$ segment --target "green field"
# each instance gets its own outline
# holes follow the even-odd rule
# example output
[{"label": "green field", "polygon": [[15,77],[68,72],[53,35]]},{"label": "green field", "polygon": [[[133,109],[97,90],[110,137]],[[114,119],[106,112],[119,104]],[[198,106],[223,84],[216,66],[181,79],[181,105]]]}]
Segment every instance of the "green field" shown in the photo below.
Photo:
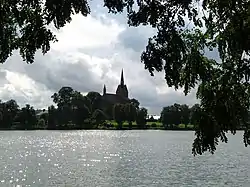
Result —
[{"label": "green field", "polygon": [[[146,124],[149,130],[150,129],[164,129],[164,127],[161,122],[147,122],[147,124]],[[106,120],[107,125],[108,124],[112,124],[113,128],[116,129],[118,125],[114,120]],[[128,129],[129,127],[129,126],[128,122],[124,122],[123,125],[123,129]],[[137,129],[137,125],[136,122],[132,122],[132,129]],[[178,127],[180,129],[185,129],[185,124],[179,124]],[[193,125],[189,124],[188,123],[187,128],[191,129],[189,128],[193,128]],[[102,128],[104,127],[100,126],[101,129],[104,129]]]}]

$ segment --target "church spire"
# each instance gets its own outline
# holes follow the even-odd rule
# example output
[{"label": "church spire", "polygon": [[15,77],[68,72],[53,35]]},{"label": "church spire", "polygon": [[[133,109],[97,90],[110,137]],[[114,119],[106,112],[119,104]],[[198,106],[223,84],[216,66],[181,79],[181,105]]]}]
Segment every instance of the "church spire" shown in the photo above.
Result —
[{"label": "church spire", "polygon": [[121,77],[120,85],[124,85],[124,79],[123,74],[123,70],[122,68]]},{"label": "church spire", "polygon": [[121,78],[120,83],[117,88],[116,93],[116,95],[118,95],[124,98],[128,98],[128,91],[126,86],[124,82],[123,70],[122,68],[121,74]]},{"label": "church spire", "polygon": [[103,95],[107,94],[106,93],[106,87],[104,83],[103,91]]}]

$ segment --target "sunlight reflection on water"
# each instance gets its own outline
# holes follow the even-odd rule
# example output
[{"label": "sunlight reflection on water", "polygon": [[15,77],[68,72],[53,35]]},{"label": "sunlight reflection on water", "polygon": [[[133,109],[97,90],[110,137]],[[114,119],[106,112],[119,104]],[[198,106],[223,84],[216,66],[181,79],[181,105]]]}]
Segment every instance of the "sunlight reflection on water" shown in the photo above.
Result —
[{"label": "sunlight reflection on water", "polygon": [[249,186],[250,170],[250,149],[244,147],[241,141],[242,137],[238,134],[232,138],[229,144],[225,145],[221,145],[215,155],[206,154],[199,157],[193,157],[191,154],[191,146],[193,138],[193,132],[155,131],[25,131],[0,131],[0,186],[33,186],[37,187],[48,186],[54,187],[61,186],[79,186],[94,187],[99,186],[103,187],[118,186],[186,186]]}]

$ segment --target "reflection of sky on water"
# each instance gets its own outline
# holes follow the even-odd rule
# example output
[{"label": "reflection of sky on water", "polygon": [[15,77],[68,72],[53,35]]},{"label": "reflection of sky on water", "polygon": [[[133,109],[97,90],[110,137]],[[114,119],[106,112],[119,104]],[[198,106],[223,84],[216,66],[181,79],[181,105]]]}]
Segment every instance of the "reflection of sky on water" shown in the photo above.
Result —
[{"label": "reflection of sky on water", "polygon": [[38,187],[49,186],[53,187],[62,186],[85,186],[87,187],[106,186],[202,186],[226,185],[233,186],[237,185],[246,186],[249,182],[250,165],[249,161],[250,155],[250,150],[242,145],[240,135],[233,137],[228,145],[221,145],[215,155],[206,154],[200,157],[193,157],[191,154],[191,145],[193,138],[193,132],[155,131],[29,131],[25,132],[17,131],[0,131],[0,186],[33,186]]}]

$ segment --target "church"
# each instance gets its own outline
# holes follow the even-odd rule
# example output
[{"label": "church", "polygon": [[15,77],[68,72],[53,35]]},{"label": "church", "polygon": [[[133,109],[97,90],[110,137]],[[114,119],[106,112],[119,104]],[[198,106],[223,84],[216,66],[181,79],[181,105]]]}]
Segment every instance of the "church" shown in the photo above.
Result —
[{"label": "church", "polygon": [[131,101],[130,100],[128,97],[128,90],[126,85],[124,81],[123,71],[123,69],[121,73],[120,84],[117,86],[116,93],[107,93],[107,90],[105,84],[103,88],[103,93],[101,97],[100,107],[111,117],[112,115],[112,110],[114,105],[119,103],[121,104],[125,104]]}]

